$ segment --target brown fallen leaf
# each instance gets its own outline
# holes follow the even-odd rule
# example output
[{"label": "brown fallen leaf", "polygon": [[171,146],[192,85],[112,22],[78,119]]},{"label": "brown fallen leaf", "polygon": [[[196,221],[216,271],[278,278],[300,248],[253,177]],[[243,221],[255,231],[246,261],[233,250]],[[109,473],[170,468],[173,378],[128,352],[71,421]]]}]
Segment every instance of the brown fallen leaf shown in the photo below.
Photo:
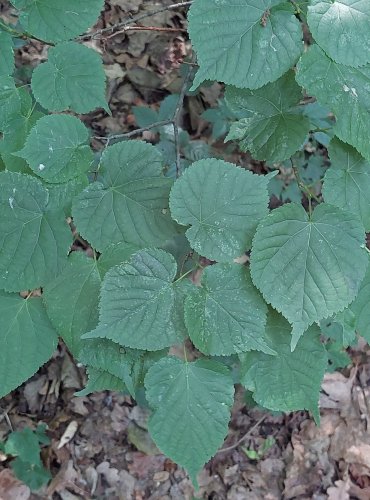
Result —
[{"label": "brown fallen leaf", "polygon": [[130,423],[127,429],[127,434],[129,442],[134,445],[137,450],[142,452],[148,455],[154,455],[161,454],[151,437],[149,432],[140,427],[134,422],[130,422]]},{"label": "brown fallen leaf", "polygon": [[327,373],[325,376],[322,384],[322,388],[324,392],[320,397],[320,402],[319,404],[321,409],[334,409],[340,411],[341,415],[345,416],[349,413],[353,406],[352,403],[352,390],[357,370],[353,369],[349,378],[347,378],[339,372]]},{"label": "brown fallen leaf", "polygon": [[31,495],[30,489],[15,477],[10,469],[5,469],[0,472],[0,500],[28,500]]},{"label": "brown fallen leaf", "polygon": [[140,452],[131,452],[131,458],[132,462],[128,465],[129,473],[141,479],[146,478],[149,474],[161,471],[164,469],[165,456],[161,455],[146,455]]},{"label": "brown fallen leaf", "polygon": [[78,427],[78,425],[77,421],[72,420],[68,425],[61,438],[59,443],[57,447],[57,449],[61,449],[63,447],[72,440],[77,431]]},{"label": "brown fallen leaf", "polygon": [[359,445],[354,445],[349,448],[346,453],[345,457],[344,457],[347,463],[355,463],[366,466],[369,470],[370,474],[370,444],[357,444]]},{"label": "brown fallen leaf", "polygon": [[47,489],[47,492],[50,497],[52,497],[54,493],[62,491],[68,488],[73,490],[77,490],[76,493],[80,493],[81,489],[75,485],[79,478],[79,475],[75,469],[73,464],[73,460],[69,460],[69,461],[63,464],[61,468],[57,474],[52,480]]},{"label": "brown fallen leaf", "polygon": [[329,500],[350,500],[349,490],[350,486],[349,481],[347,481],[339,480],[335,482],[335,486],[330,487],[327,489],[328,499]]}]

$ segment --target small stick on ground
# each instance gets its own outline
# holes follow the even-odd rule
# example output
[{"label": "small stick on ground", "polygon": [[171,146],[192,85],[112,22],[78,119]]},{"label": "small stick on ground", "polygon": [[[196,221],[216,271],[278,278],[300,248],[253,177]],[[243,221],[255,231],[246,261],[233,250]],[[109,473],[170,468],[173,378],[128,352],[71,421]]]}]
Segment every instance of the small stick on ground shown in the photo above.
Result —
[{"label": "small stick on ground", "polygon": [[223,452],[231,451],[232,450],[236,448],[242,443],[249,438],[254,431],[255,430],[259,427],[262,422],[267,418],[267,414],[265,414],[248,430],[246,434],[235,443],[232,445],[218,450],[217,454]]}]

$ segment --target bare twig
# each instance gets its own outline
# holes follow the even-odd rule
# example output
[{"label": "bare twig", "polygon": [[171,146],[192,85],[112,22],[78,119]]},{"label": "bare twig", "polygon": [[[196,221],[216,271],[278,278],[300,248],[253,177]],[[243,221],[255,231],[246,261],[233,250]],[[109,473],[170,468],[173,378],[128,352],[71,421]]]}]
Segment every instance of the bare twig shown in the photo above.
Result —
[{"label": "bare twig", "polygon": [[127,139],[139,135],[143,132],[168,125],[172,125],[174,132],[174,140],[176,155],[176,177],[181,176],[181,147],[179,137],[179,132],[181,116],[181,113],[187,89],[192,73],[192,66],[189,66],[182,85],[176,107],[172,118],[167,120],[159,121],[155,122],[150,125],[121,134],[110,136],[108,137],[94,136],[95,139],[107,141],[105,148],[107,147],[111,140]]},{"label": "bare twig", "polygon": [[291,157],[290,160],[293,172],[298,186],[302,193],[307,197],[309,205],[309,212],[311,216],[312,211],[312,207],[311,200],[314,199],[317,203],[321,203],[319,199],[310,189],[303,181],[300,175],[299,170],[294,164],[294,163]]},{"label": "bare twig", "polygon": [[[172,124],[174,131],[174,139],[176,154],[176,177],[179,177],[181,173],[181,157],[179,133],[181,114],[182,109],[187,89],[191,77],[193,61],[190,65],[187,71],[180,91],[178,100],[174,114],[172,119],[156,122],[146,127],[141,128],[128,132],[108,137],[103,137],[95,136],[95,139],[107,141],[106,146],[113,140],[122,139],[133,137],[149,130],[159,127]],[[177,8],[191,5],[193,1],[184,1],[175,3],[159,9],[127,19],[111,27],[102,29],[89,34],[82,35],[79,39],[92,39],[110,32],[111,34],[108,38],[129,30],[167,31],[184,31],[180,29],[137,26],[129,26],[147,17],[169,10],[177,9]]]},{"label": "bare twig", "polygon": [[126,133],[110,136],[108,137],[94,136],[95,139],[100,140],[105,140],[111,142],[109,141],[120,139],[133,137],[142,133],[146,131],[148,131],[157,127],[165,126],[173,123],[173,119],[171,119],[167,120],[159,121],[145,127],[139,128]]},{"label": "bare twig", "polygon": [[0,28],[1,28],[5,31],[9,33],[13,36],[17,36],[22,34],[21,33],[9,26],[0,19]]},{"label": "bare twig", "polygon": [[134,26],[128,26],[121,30],[117,31],[110,35],[105,38],[109,39],[121,34],[123,34],[130,31],[145,31],[166,32],[184,32],[188,31],[182,28],[178,28],[156,27]]},{"label": "bare twig", "polygon": [[219,449],[217,453],[226,452],[226,451],[230,451],[236,448],[243,442],[249,438],[253,432],[253,431],[257,429],[263,421],[267,418],[267,414],[265,414],[250,428],[246,434],[235,443],[233,445],[223,448]]},{"label": "bare twig", "polygon": [[192,1],[185,1],[176,3],[151,11],[129,18],[125,20],[110,27],[104,28],[91,33],[87,33],[77,38],[84,40],[89,39],[95,39],[104,35],[108,33],[112,33],[119,30],[124,30],[126,27],[136,23],[144,19],[166,11],[168,10],[172,10],[192,5]]},{"label": "bare twig", "polygon": [[14,37],[26,40],[30,39],[38,41],[46,45],[53,46],[55,45],[51,42],[48,42],[26,32],[22,32],[15,29],[11,27],[6,24],[0,19],[0,27],[5,31],[12,35]]},{"label": "bare twig", "polygon": [[290,0],[290,3],[294,6],[295,10],[295,13],[300,17],[302,21],[307,22],[306,16],[300,6],[298,2],[294,0]]},{"label": "bare twig", "polygon": [[9,412],[14,408],[15,404],[16,403],[12,403],[4,410],[1,409],[0,418],[0,423],[4,418],[6,422],[11,431],[13,431],[14,430],[12,424],[12,423],[9,417]]},{"label": "bare twig", "polygon": [[191,77],[192,71],[191,65],[188,69],[183,82],[176,107],[173,118],[174,137],[176,154],[176,177],[178,178],[181,174],[181,160],[180,149],[179,130],[181,115],[181,113],[186,92]]}]

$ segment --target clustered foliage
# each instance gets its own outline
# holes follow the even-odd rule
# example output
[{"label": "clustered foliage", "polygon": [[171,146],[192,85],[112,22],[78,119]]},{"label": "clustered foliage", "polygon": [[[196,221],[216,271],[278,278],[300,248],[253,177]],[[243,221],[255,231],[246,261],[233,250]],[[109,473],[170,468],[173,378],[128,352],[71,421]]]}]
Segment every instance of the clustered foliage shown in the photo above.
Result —
[{"label": "clustered foliage", "polygon": [[[207,158],[185,165],[182,174],[167,168],[170,160],[156,147],[143,141],[125,140],[105,147],[100,156],[89,147],[90,132],[77,115],[100,107],[110,112],[105,97],[105,78],[100,56],[78,38],[98,19],[104,0],[11,0],[20,13],[18,26],[0,25],[0,153],[1,157],[0,188],[0,397],[7,394],[34,374],[52,355],[60,335],[77,360],[87,366],[88,384],[81,394],[107,389],[125,391],[152,408],[149,430],[158,448],[187,470],[195,483],[198,470],[217,452],[227,433],[235,383],[242,383],[259,405],[274,411],[310,410],[319,421],[318,401],[321,381],[330,359],[355,340],[355,331],[370,340],[370,276],[364,231],[370,231],[370,2],[323,0],[298,1],[270,0],[194,0],[189,11],[189,33],[199,66],[192,87],[193,92],[204,82],[216,80],[226,84],[224,115],[232,122],[227,138],[271,170],[267,175],[258,175],[220,159]],[[14,79],[14,41],[27,35],[49,43],[48,60],[34,68],[30,88],[17,85]],[[269,193],[280,165],[290,158],[304,199],[269,211]],[[318,193],[305,180],[296,166],[304,154],[304,145],[315,141],[328,155],[331,166],[326,171],[322,189],[310,158],[308,165]],[[93,259],[82,252],[70,252],[73,234],[66,220],[93,249]],[[197,350],[196,360],[191,362],[184,342],[189,338]],[[169,354],[170,348],[184,344],[184,359]],[[187,278],[195,269],[202,271],[199,287]],[[303,43],[303,24],[311,31],[310,43]],[[250,251],[249,265],[241,264],[239,257]],[[340,343],[337,351],[324,338]],[[211,264],[202,269],[206,257]]]}]

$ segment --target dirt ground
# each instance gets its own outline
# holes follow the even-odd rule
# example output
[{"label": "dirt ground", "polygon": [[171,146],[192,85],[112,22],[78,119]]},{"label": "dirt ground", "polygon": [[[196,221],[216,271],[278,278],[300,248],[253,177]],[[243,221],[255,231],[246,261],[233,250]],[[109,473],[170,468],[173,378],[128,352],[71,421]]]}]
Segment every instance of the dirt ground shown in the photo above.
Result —
[{"label": "dirt ground", "polygon": [[[143,500],[190,500],[194,498],[221,500],[272,500],[287,499],[342,500],[351,499],[368,500],[370,496],[370,435],[368,431],[370,415],[367,403],[369,398],[370,368],[368,346],[362,345],[352,352],[353,365],[339,373],[327,374],[322,386],[321,407],[321,424],[318,428],[307,413],[299,412],[288,415],[272,415],[245,405],[243,392],[239,391],[230,426],[230,432],[222,448],[199,475],[200,490],[195,492],[184,471],[159,453],[146,430],[148,412],[134,404],[130,397],[108,392],[78,398],[73,394],[83,386],[85,375],[83,369],[76,366],[62,345],[51,361],[36,374],[30,381],[1,401],[0,418],[0,441],[13,429],[19,430],[26,426],[35,428],[40,421],[48,424],[51,444],[42,449],[42,459],[54,477],[49,486],[37,494],[33,494],[13,477],[4,456],[0,456],[0,497],[3,500],[48,499],[74,500],[78,499]],[[65,433],[68,428],[71,439],[63,446]],[[265,443],[270,442],[270,447],[263,453]],[[248,458],[251,452],[257,452],[252,459]]]},{"label": "dirt ground", "polygon": [[[49,486],[37,494],[33,494],[13,477],[6,455],[0,455],[0,500],[55,499],[190,500],[194,498],[221,500],[270,500],[289,499],[370,500],[370,459],[369,408],[370,362],[368,346],[361,342],[351,353],[353,364],[340,372],[327,375],[322,386],[321,407],[321,424],[318,428],[306,412],[272,415],[246,405],[244,394],[239,390],[224,451],[218,453],[199,475],[200,490],[195,492],[184,471],[159,453],[147,432],[148,411],[137,406],[128,396],[107,392],[78,398],[73,394],[84,386],[85,380],[84,368],[77,367],[62,344],[52,360],[29,381],[0,402],[0,442],[13,430],[19,430],[26,426],[35,428],[40,421],[47,424],[51,444],[42,449],[42,460],[54,477]],[[186,19],[185,8],[163,12],[143,20],[141,25],[147,28],[166,28],[170,31],[147,29],[113,34],[86,42],[102,55],[108,80],[108,96],[113,115],[100,111],[81,117],[97,137],[121,133],[137,128],[131,106],[149,106],[155,110],[167,95],[179,92],[182,80],[179,71],[182,60],[191,50],[186,34]],[[194,141],[200,138],[210,144],[215,154],[243,165],[250,161],[247,156],[228,151],[222,141],[212,142],[207,122],[201,116],[204,110],[215,106],[223,88],[215,83],[196,96],[185,98],[182,124]],[[172,2],[140,0],[108,0],[96,30],[113,25],[128,17]],[[45,59],[47,48],[33,39],[17,52],[18,77],[27,80],[32,67]],[[0,16],[7,21],[15,20],[9,3],[0,1]],[[154,132],[144,132],[143,139],[155,141]],[[255,172],[263,171],[263,164],[249,164]],[[98,151],[104,143],[93,139],[93,147]],[[65,432],[68,428],[70,439],[65,443]]]}]

